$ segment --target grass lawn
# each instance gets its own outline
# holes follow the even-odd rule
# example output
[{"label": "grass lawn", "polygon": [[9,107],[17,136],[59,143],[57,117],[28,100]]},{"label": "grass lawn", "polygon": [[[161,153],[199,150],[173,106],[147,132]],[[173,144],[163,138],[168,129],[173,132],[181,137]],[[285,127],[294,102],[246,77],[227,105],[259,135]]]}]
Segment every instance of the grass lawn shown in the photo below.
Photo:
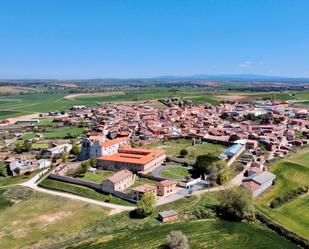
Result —
[{"label": "grass lawn", "polygon": [[198,144],[194,146],[191,146],[187,148],[188,152],[188,155],[189,159],[194,159],[198,156],[203,155],[209,153],[213,153],[217,155],[221,154],[225,149],[225,148],[227,148],[222,145],[216,144],[207,143],[203,144]]},{"label": "grass lawn", "polygon": [[289,157],[289,160],[292,162],[294,162],[298,164],[301,164],[302,166],[309,167],[309,148],[307,148],[303,150],[298,153],[294,154]]},{"label": "grass lawn", "polygon": [[134,183],[135,184],[133,184],[124,191],[128,193],[128,191],[129,193],[131,189],[139,186],[144,184],[155,185],[156,185],[157,181],[151,180],[146,178],[136,177],[136,179]]},{"label": "grass lawn", "polygon": [[50,145],[46,143],[36,143],[32,144],[31,148],[34,149],[46,149],[50,147]]},{"label": "grass lawn", "polygon": [[162,171],[161,169],[160,175],[165,178],[180,179],[181,179],[189,175],[188,169],[185,167],[180,166],[172,167],[173,166],[165,168]]},{"label": "grass lawn", "polygon": [[27,181],[31,179],[32,177],[40,172],[40,170],[36,170],[29,175],[22,175],[10,176],[4,177],[0,176],[0,187],[10,185],[19,183]]},{"label": "grass lawn", "polygon": [[167,234],[172,231],[179,230],[186,234],[190,244],[190,248],[233,248],[237,249],[244,248],[261,248],[265,249],[269,248],[273,249],[290,248],[299,248],[290,242],[281,237],[275,233],[265,228],[259,226],[246,223],[236,222],[231,222],[220,220],[200,220],[196,221],[177,222],[168,224],[162,224],[155,226],[146,227],[139,229],[123,231],[119,231],[118,233],[111,235],[100,236],[96,241],[83,243],[79,246],[69,248],[91,249],[108,248],[114,249],[121,248],[148,248],[146,249],[159,248],[166,240]]},{"label": "grass lawn", "polygon": [[144,148],[155,149],[161,149],[165,150],[166,154],[170,156],[177,155],[175,156],[179,155],[180,151],[183,149],[185,149],[191,146],[191,140],[179,139],[175,140],[171,140],[164,142],[157,142],[149,145],[143,146]]},{"label": "grass lawn", "polygon": [[0,216],[1,224],[0,233],[1,237],[0,242],[0,248],[47,248],[43,245],[47,244],[52,245],[57,241],[69,238],[77,233],[82,232],[85,227],[107,216],[109,210],[98,206],[92,205],[82,202],[35,192],[27,188],[17,187],[13,187],[5,191],[1,190],[0,195],[0,204],[3,197],[12,202],[12,204],[3,209],[0,209]]},{"label": "grass lawn", "polygon": [[64,128],[59,128],[48,131],[42,133],[44,137],[44,139],[64,138],[65,137],[69,134],[70,134],[75,137],[82,135],[84,129],[79,127],[62,127]]},{"label": "grass lawn", "polygon": [[257,208],[275,221],[283,225],[290,230],[295,232],[300,235],[309,239],[309,223],[308,200],[308,194],[306,197],[302,196],[277,208],[273,209],[269,208],[268,205],[276,196],[281,196],[291,189],[301,186],[308,185],[309,173],[309,168],[299,164],[290,162],[300,160],[301,162],[304,157],[303,150],[285,159],[275,162],[271,167],[272,172],[277,175],[276,183],[273,187],[256,199],[257,204]]},{"label": "grass lawn", "polygon": [[40,121],[38,125],[39,126],[43,126],[52,125],[53,123],[52,124],[53,119],[49,118],[45,118],[38,120]]},{"label": "grass lawn", "polygon": [[98,200],[112,203],[122,205],[129,205],[133,206],[134,204],[130,202],[121,199],[113,196],[103,194],[96,191],[90,188],[85,187],[71,184],[58,181],[46,178],[41,182],[40,182],[39,186],[54,190],[75,194],[81,196]]},{"label": "grass lawn", "polygon": [[215,153],[219,155],[220,153],[224,151],[225,147],[221,145],[213,144],[209,143],[203,144],[198,144],[194,146],[192,146],[192,141],[188,139],[174,139],[176,140],[171,140],[164,142],[157,142],[150,145],[145,146],[146,148],[157,149],[161,149],[165,150],[167,155],[172,156],[177,156],[179,155],[181,150],[183,149],[187,149],[188,151],[188,157],[189,159],[193,159],[200,155],[206,154],[209,153]]},{"label": "grass lawn", "polygon": [[117,172],[113,171],[103,170],[99,170],[95,173],[88,172],[82,177],[77,179],[85,180],[83,181],[88,181],[98,183],[102,183],[103,180],[111,176]]}]

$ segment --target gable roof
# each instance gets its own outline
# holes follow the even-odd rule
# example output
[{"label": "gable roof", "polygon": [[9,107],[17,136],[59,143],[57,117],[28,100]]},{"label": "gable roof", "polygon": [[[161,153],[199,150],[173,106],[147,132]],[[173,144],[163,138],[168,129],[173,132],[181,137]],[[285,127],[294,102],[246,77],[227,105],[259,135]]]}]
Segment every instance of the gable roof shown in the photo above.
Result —
[{"label": "gable roof", "polygon": [[119,171],[114,174],[110,177],[105,180],[106,181],[110,181],[114,183],[117,183],[129,176],[133,175],[133,173],[131,171],[127,170],[123,170]]}]

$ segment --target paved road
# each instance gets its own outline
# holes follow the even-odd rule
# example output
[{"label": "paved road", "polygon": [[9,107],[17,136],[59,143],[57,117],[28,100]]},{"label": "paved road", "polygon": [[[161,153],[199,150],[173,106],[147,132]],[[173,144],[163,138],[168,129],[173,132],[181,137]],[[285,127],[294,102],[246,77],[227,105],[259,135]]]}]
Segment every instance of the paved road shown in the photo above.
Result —
[{"label": "paved road", "polygon": [[89,203],[109,208],[118,210],[119,211],[126,211],[133,210],[136,208],[133,206],[125,206],[109,203],[84,197],[83,197],[76,195],[58,191],[42,188],[37,185],[37,182],[40,176],[40,174],[44,173],[49,169],[46,169],[35,176],[28,181],[23,183],[18,184],[18,185],[31,188],[32,189],[41,192],[57,196],[59,196],[75,200],[83,201]]},{"label": "paved road", "polygon": [[[42,180],[42,179],[39,180],[41,174],[44,174],[49,169],[46,169],[41,172],[32,178],[28,181],[23,183],[17,184],[18,185],[31,188],[32,189],[44,193],[71,199],[75,200],[82,201],[92,204],[112,209],[112,212],[116,213],[124,211],[128,211],[133,210],[137,207],[133,206],[126,206],[109,203],[80,196],[68,193],[42,188],[38,186],[38,182]],[[193,195],[200,195],[209,192],[213,192],[223,190],[235,186],[239,186],[242,181],[243,174],[246,169],[240,173],[236,176],[227,184],[223,186],[214,187],[212,188],[199,190],[199,186],[193,189]],[[185,189],[181,189],[176,193],[172,195],[163,198],[159,198],[156,204],[158,206],[178,200],[183,198],[189,194],[189,190]]]}]

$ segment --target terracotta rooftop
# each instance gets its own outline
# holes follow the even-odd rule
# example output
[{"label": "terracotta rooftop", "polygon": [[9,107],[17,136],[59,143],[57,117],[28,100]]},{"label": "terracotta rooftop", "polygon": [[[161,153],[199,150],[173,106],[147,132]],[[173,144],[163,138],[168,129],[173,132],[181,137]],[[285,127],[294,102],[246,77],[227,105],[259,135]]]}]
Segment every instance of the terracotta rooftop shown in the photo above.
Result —
[{"label": "terracotta rooftop", "polygon": [[149,192],[155,190],[156,190],[156,186],[151,185],[147,184],[142,184],[144,185],[141,185],[132,189],[132,191],[142,192],[144,193]]},{"label": "terracotta rooftop", "polygon": [[177,183],[171,180],[164,180],[156,184],[158,185],[162,185],[164,187],[173,185],[177,185],[175,184]]},{"label": "terracotta rooftop", "polygon": [[109,147],[114,145],[128,140],[128,137],[119,137],[121,138],[117,138],[110,140],[106,141],[100,145],[104,146],[102,147]]},{"label": "terracotta rooftop", "polygon": [[110,177],[105,180],[108,180],[114,183],[117,183],[123,179],[127,177],[132,175],[133,173],[131,171],[127,170],[123,170],[119,171],[114,174]]}]

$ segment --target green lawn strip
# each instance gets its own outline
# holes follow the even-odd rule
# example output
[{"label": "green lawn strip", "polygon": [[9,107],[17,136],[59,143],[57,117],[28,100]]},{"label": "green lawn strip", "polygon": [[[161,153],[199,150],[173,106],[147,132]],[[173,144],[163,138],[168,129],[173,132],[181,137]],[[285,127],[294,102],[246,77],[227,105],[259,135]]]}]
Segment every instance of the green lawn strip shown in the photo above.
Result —
[{"label": "green lawn strip", "polygon": [[0,187],[19,183],[24,182],[29,180],[34,176],[40,172],[42,170],[37,170],[28,175],[19,175],[13,176],[1,177],[0,175]]},{"label": "green lawn strip", "polygon": [[64,138],[69,134],[75,137],[82,135],[84,129],[79,127],[62,127],[64,128],[59,128],[47,131],[42,133],[45,140],[46,139],[63,138]]},{"label": "green lawn strip", "polygon": [[180,179],[185,177],[189,175],[188,168],[179,166],[181,167],[176,166],[178,167],[168,167],[161,170],[160,175],[165,178],[167,178]]},{"label": "green lawn strip", "polygon": [[97,183],[102,183],[102,181],[116,173],[117,172],[105,170],[98,170],[96,173],[86,172],[83,177],[79,177],[78,179]]},{"label": "green lawn strip", "polygon": [[97,241],[85,243],[75,247],[69,247],[72,248],[88,249],[111,248],[115,249],[120,248],[157,248],[165,243],[167,234],[172,231],[179,230],[183,232],[188,238],[190,244],[190,248],[262,248],[266,249],[269,248],[273,249],[278,248],[299,248],[287,240],[266,228],[252,224],[237,222],[231,222],[220,220],[199,220],[197,221],[184,221],[174,223],[157,225],[134,230],[119,232],[110,236],[107,235],[102,237]]},{"label": "green lawn strip", "polygon": [[34,149],[46,149],[50,147],[50,145],[46,143],[35,143],[31,145],[31,148]]},{"label": "green lawn strip", "polygon": [[58,181],[50,179],[47,178],[40,182],[39,186],[50,189],[70,193],[89,198],[112,203],[121,205],[134,206],[134,204],[130,202],[121,199],[113,196],[103,194],[96,191],[90,188],[85,187],[71,184]]}]

